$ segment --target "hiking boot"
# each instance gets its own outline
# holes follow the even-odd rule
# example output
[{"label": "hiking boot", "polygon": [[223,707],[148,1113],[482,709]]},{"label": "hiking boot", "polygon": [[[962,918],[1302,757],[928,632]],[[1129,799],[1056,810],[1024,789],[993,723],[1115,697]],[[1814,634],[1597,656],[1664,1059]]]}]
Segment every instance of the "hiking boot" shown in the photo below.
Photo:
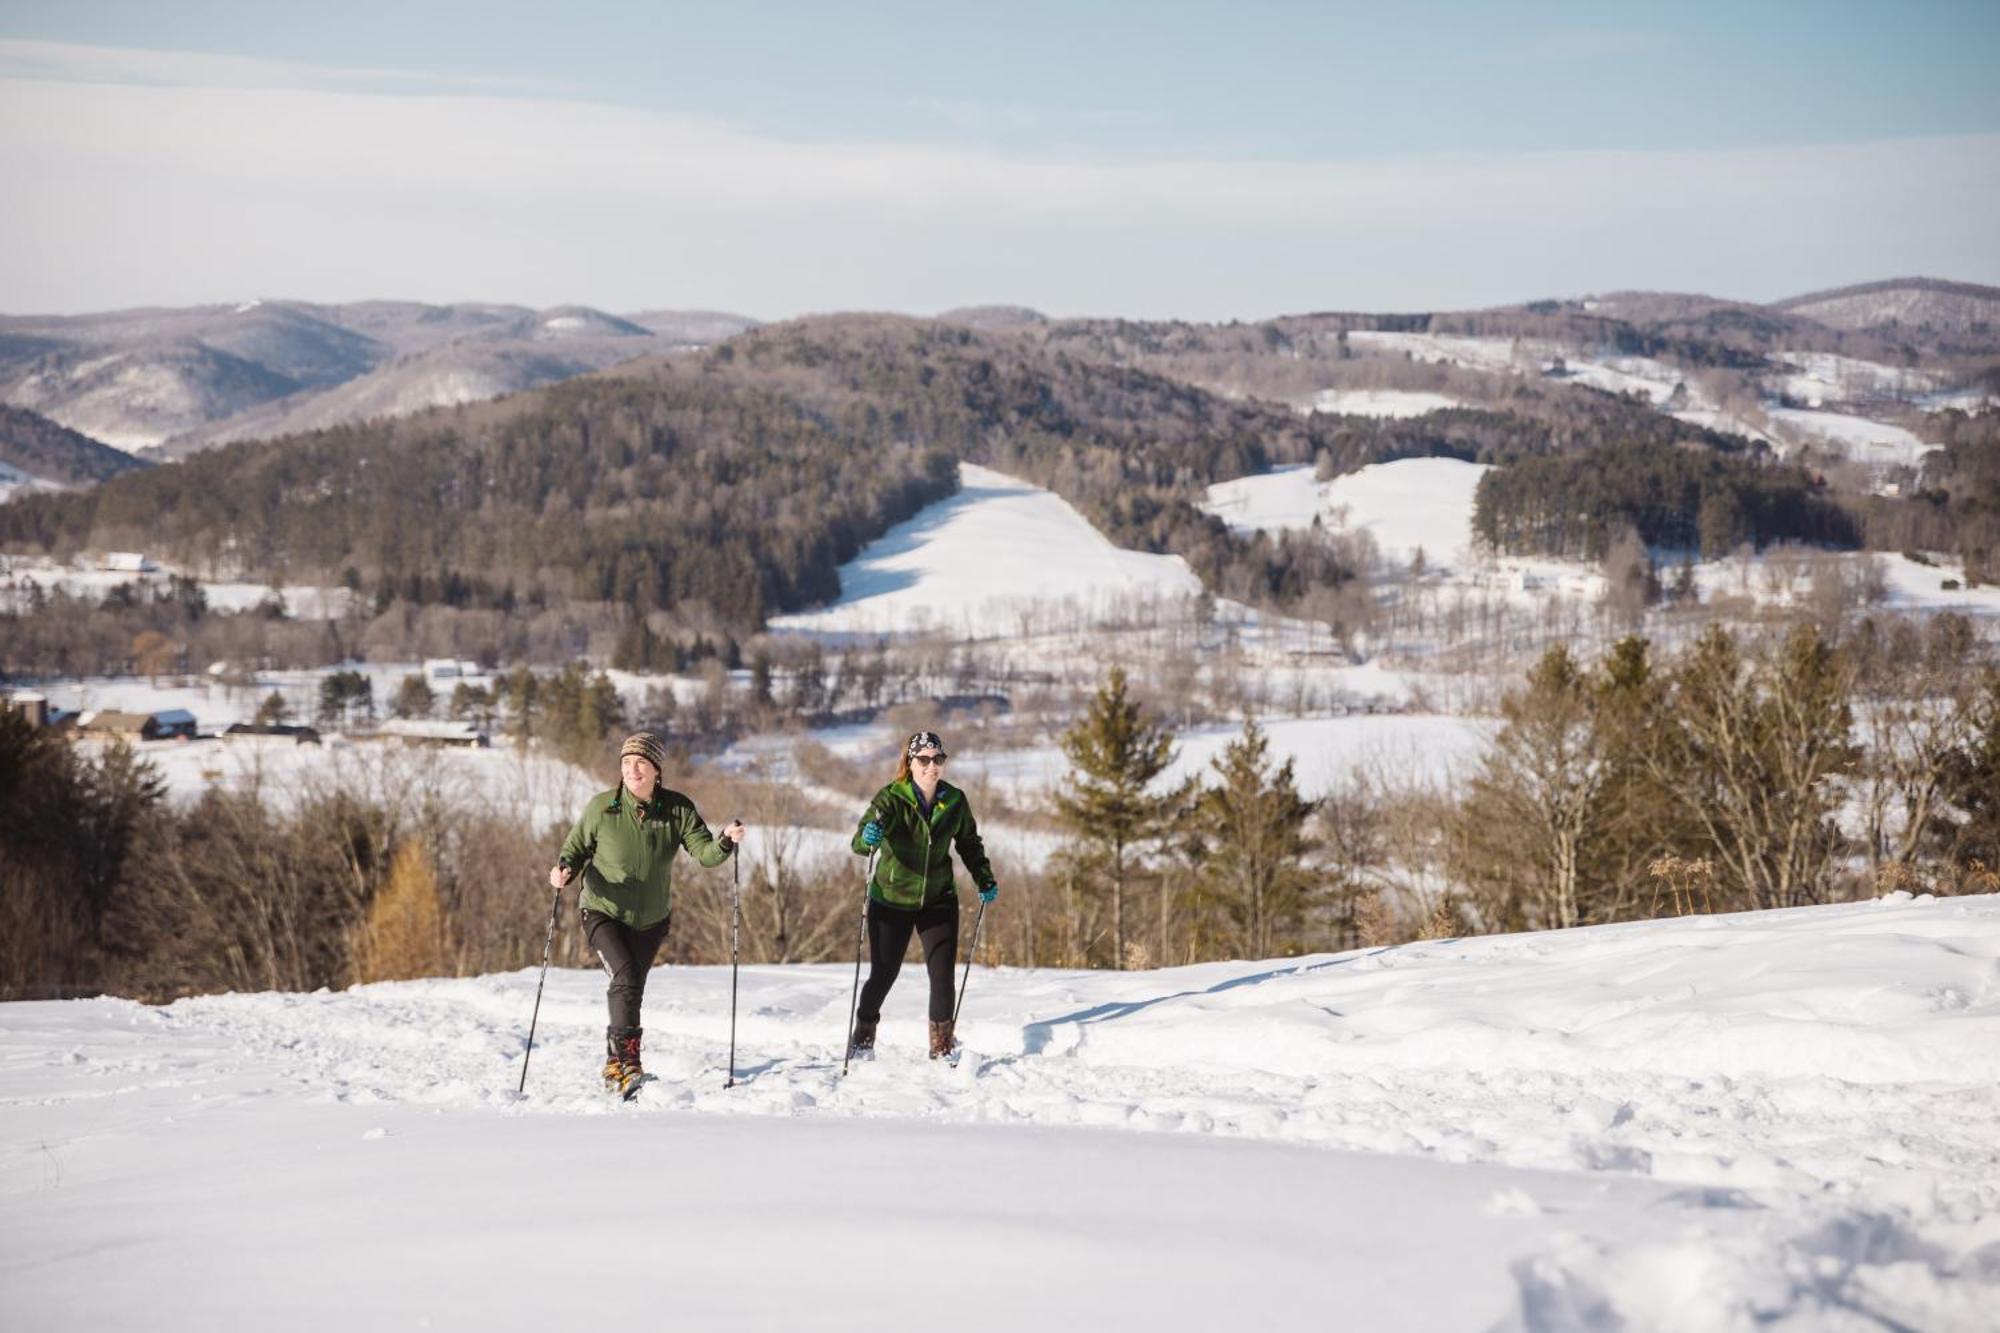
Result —
[{"label": "hiking boot", "polygon": [[932,1021],[929,1025],[929,1058],[934,1059],[950,1056],[955,1047],[954,1034],[954,1023],[951,1019],[940,1022]]},{"label": "hiking boot", "polygon": [[857,1019],[848,1052],[850,1058],[860,1058],[873,1057],[878,1022]]},{"label": "hiking boot", "polygon": [[641,1061],[641,1043],[642,1029],[632,1028],[622,1030],[619,1048],[619,1056],[622,1072],[620,1092],[628,1096],[635,1090],[645,1077]]},{"label": "hiking boot", "polygon": [[620,1092],[623,1088],[622,1028],[607,1028],[606,1049],[606,1058],[602,1073],[603,1088],[608,1092]]}]

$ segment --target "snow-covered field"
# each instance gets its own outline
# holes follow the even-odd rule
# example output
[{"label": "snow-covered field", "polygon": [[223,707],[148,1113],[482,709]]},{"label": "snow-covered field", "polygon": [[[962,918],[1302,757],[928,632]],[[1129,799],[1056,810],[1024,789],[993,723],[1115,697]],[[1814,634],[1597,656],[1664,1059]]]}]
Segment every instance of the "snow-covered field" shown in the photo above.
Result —
[{"label": "snow-covered field", "polygon": [[1832,449],[1856,461],[1881,466],[1918,466],[1924,455],[1939,446],[1928,445],[1906,428],[1849,414],[1811,409],[1773,407],[1766,411],[1776,430],[1794,443],[1810,443]]},{"label": "snow-covered field", "polygon": [[551,973],[524,1100],[514,1099],[538,973],[376,985],[340,993],[217,995],[153,1009],[111,999],[0,1005],[0,1312],[18,1329],[559,1328],[643,1310],[700,1328],[872,1328],[938,1320],[950,1327],[1569,1329],[1991,1329],[2000,1283],[2000,899],[1892,896],[1876,902],[1119,974],[978,969],[966,996],[959,1068],[923,1060],[921,975],[906,974],[886,1007],[879,1057],[842,1080],[837,1066],[852,973],[843,965],[744,969],[733,1089],[727,1089],[730,975],[720,967],[655,972],[647,1006],[650,1087],[630,1106],[594,1091],[604,1017],[600,974]]},{"label": "snow-covered field", "polygon": [[1772,359],[1795,368],[1779,383],[1780,392],[1810,407],[1876,397],[1915,398],[1938,388],[1936,374],[1823,352],[1781,351],[1772,354]]},{"label": "snow-covered field", "polygon": [[973,464],[961,464],[961,491],[891,529],[841,569],[842,596],[824,609],[771,619],[772,629],[850,634],[939,630],[975,637],[1016,634],[1067,607],[1087,618],[1112,612],[1121,602],[1199,594],[1200,582],[1181,558],[1126,551],[1111,544],[1066,502],[1050,492]]},{"label": "snow-covered field", "polygon": [[1291,466],[1210,486],[1205,507],[1240,532],[1310,529],[1316,516],[1328,533],[1367,532],[1383,558],[1404,565],[1421,548],[1430,567],[1462,566],[1469,556],[1474,493],[1488,466],[1446,458],[1413,458],[1372,465],[1324,482],[1316,481],[1311,466]]},{"label": "snow-covered field", "polygon": [[[117,587],[133,583],[143,588],[164,588],[174,570],[166,566],[143,573],[109,570],[86,563],[59,562],[47,557],[0,556],[0,609],[16,610],[25,605],[33,586],[45,593],[62,592],[74,597],[101,599]],[[250,611],[274,598],[282,604],[287,615],[306,620],[335,619],[345,615],[355,594],[345,587],[281,586],[235,581],[198,580],[209,608],[221,612]]]},{"label": "snow-covered field", "polygon": [[1382,389],[1327,389],[1315,395],[1305,410],[1334,414],[1389,418],[1409,418],[1461,405],[1458,400],[1438,393],[1422,391]]}]

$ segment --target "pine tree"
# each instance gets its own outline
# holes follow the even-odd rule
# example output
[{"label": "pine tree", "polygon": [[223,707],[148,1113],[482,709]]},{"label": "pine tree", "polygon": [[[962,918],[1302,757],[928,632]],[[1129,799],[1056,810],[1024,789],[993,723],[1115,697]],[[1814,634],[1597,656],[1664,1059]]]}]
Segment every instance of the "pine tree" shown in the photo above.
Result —
[{"label": "pine tree", "polygon": [[1128,877],[1138,849],[1162,836],[1187,799],[1192,783],[1183,783],[1164,793],[1149,792],[1152,782],[1174,762],[1173,733],[1164,724],[1148,719],[1139,703],[1128,696],[1125,672],[1114,667],[1084,716],[1062,738],[1063,751],[1076,772],[1055,795],[1060,821],[1073,833],[1087,855],[1078,859],[1108,874],[1113,913],[1115,966],[1123,967],[1126,955],[1125,902]]},{"label": "pine tree", "polygon": [[429,717],[435,705],[435,695],[421,672],[405,676],[392,702],[392,710],[397,718],[420,719]]},{"label": "pine tree", "polygon": [[1305,862],[1318,845],[1306,832],[1306,825],[1321,803],[1303,798],[1297,788],[1292,759],[1272,768],[1267,735],[1253,719],[1246,721],[1241,738],[1230,743],[1211,765],[1220,785],[1202,789],[1192,808],[1192,848],[1197,852],[1197,882],[1202,895],[1220,905],[1234,926],[1233,951],[1246,958],[1267,958],[1299,946],[1318,879]]}]

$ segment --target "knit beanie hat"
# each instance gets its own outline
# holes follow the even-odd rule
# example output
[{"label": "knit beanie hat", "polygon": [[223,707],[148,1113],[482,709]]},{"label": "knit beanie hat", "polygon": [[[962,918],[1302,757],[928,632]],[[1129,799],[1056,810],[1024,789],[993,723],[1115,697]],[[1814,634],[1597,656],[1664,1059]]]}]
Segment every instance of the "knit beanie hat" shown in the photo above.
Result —
[{"label": "knit beanie hat", "polygon": [[652,764],[656,770],[664,771],[665,750],[662,740],[653,732],[643,731],[631,735],[623,742],[620,752],[621,761],[626,755],[637,755]]}]

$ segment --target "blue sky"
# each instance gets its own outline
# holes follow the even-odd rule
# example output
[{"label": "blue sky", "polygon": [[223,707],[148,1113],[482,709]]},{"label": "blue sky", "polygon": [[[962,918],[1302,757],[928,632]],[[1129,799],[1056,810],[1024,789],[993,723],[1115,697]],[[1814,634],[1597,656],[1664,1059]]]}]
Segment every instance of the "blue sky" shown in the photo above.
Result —
[{"label": "blue sky", "polygon": [[[35,208],[0,222],[0,310],[234,298],[241,294],[725,306],[769,317],[836,305],[932,309],[971,300],[1023,301],[1061,312],[1248,317],[1311,307],[1436,308],[1626,287],[1684,287],[1755,298],[1909,272],[2000,282],[2000,78],[2000,3],[1472,4],[675,5],[72,3],[0,5],[0,169],[40,187]],[[92,246],[127,250],[107,267],[85,263]]]}]

